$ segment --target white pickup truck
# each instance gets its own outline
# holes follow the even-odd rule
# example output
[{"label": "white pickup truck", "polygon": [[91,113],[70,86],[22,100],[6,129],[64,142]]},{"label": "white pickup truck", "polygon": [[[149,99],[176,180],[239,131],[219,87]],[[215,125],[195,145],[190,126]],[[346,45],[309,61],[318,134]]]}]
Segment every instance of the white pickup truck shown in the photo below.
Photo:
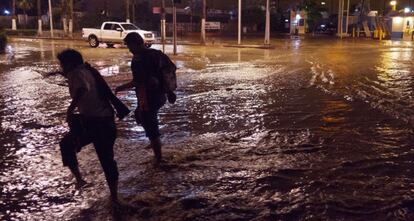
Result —
[{"label": "white pickup truck", "polygon": [[101,27],[101,29],[87,28],[82,28],[82,38],[88,41],[91,47],[98,47],[100,43],[106,43],[108,47],[112,47],[115,43],[122,43],[127,34],[134,32],[138,33],[144,40],[145,46],[149,47],[153,44],[155,40],[155,36],[152,32],[143,30],[131,23],[117,22],[104,22]]}]

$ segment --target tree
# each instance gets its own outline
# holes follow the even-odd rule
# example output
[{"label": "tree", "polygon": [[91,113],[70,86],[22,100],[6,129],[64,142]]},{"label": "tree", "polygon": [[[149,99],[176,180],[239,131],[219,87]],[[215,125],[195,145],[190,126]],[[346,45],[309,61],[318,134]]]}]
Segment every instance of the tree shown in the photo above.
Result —
[{"label": "tree", "polygon": [[306,12],[307,16],[307,22],[309,30],[315,31],[315,28],[317,27],[318,21],[319,23],[322,19],[322,12],[327,10],[319,5],[321,4],[318,4],[318,1],[312,0],[304,0],[303,3],[298,6],[299,11],[300,10],[304,10]]},{"label": "tree", "polygon": [[25,21],[24,23],[26,27],[27,24],[27,11],[31,9],[34,5],[33,0],[19,0],[17,4],[18,7],[23,10],[23,14],[25,15]]}]

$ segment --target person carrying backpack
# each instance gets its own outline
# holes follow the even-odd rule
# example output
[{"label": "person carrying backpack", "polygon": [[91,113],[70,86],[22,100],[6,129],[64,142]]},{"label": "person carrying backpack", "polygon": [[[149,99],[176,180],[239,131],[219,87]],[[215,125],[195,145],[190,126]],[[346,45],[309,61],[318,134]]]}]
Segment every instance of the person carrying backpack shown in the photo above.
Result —
[{"label": "person carrying backpack", "polygon": [[[114,158],[114,145],[117,135],[117,131],[114,119],[115,110],[117,115],[121,119],[129,113],[129,109],[115,96],[103,78],[96,69],[84,62],[82,56],[78,51],[71,49],[67,49],[58,54],[57,58],[63,71],[62,74],[68,80],[69,92],[72,100],[67,110],[67,120],[70,130],[59,143],[64,166],[67,166],[75,177],[77,182],[77,186],[80,187],[86,184],[80,173],[77,160],[76,153],[80,151],[83,146],[93,143],[101,165],[103,169],[110,192],[112,202],[118,204],[118,171],[117,164]],[[79,112],[76,115],[75,111]]]},{"label": "person carrying backpack", "polygon": [[167,98],[170,103],[175,103],[176,100],[176,96],[174,92],[177,86],[175,73],[176,67],[172,61],[165,54],[158,50],[152,49],[145,47],[142,37],[136,33],[130,33],[125,37],[124,41],[130,51],[133,55],[131,65],[133,80],[116,88],[114,93],[135,87],[136,96],[138,101],[138,105],[135,111],[135,116],[137,123],[142,125],[146,134],[150,141],[150,145],[154,153],[156,164],[162,163],[162,146],[160,138],[161,135],[159,130],[158,111],[166,102]]}]

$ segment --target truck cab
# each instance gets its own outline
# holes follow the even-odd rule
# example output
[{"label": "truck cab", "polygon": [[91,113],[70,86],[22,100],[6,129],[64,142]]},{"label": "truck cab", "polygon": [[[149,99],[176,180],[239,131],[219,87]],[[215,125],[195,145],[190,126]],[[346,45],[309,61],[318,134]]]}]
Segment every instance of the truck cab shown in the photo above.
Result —
[{"label": "truck cab", "polygon": [[98,47],[100,43],[106,43],[110,47],[118,43],[122,43],[127,34],[134,32],[139,34],[143,39],[146,46],[149,47],[155,42],[155,36],[152,32],[143,30],[131,23],[121,22],[104,22],[99,29],[86,28],[82,29],[82,37],[89,42],[90,47]]}]

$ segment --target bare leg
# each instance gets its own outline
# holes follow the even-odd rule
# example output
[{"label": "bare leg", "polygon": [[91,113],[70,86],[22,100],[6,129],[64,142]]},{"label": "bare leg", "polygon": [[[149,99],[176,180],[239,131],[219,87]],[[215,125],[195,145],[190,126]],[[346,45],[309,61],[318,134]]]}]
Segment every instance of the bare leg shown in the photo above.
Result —
[{"label": "bare leg", "polygon": [[75,176],[76,180],[76,186],[77,188],[81,188],[83,186],[87,184],[88,183],[84,180],[83,179],[80,173],[78,166],[70,166],[69,168],[74,176]]},{"label": "bare leg", "polygon": [[161,150],[162,146],[160,138],[158,136],[158,138],[151,140],[151,146],[153,150],[156,162],[159,163],[163,162],[162,161],[162,152]]}]

